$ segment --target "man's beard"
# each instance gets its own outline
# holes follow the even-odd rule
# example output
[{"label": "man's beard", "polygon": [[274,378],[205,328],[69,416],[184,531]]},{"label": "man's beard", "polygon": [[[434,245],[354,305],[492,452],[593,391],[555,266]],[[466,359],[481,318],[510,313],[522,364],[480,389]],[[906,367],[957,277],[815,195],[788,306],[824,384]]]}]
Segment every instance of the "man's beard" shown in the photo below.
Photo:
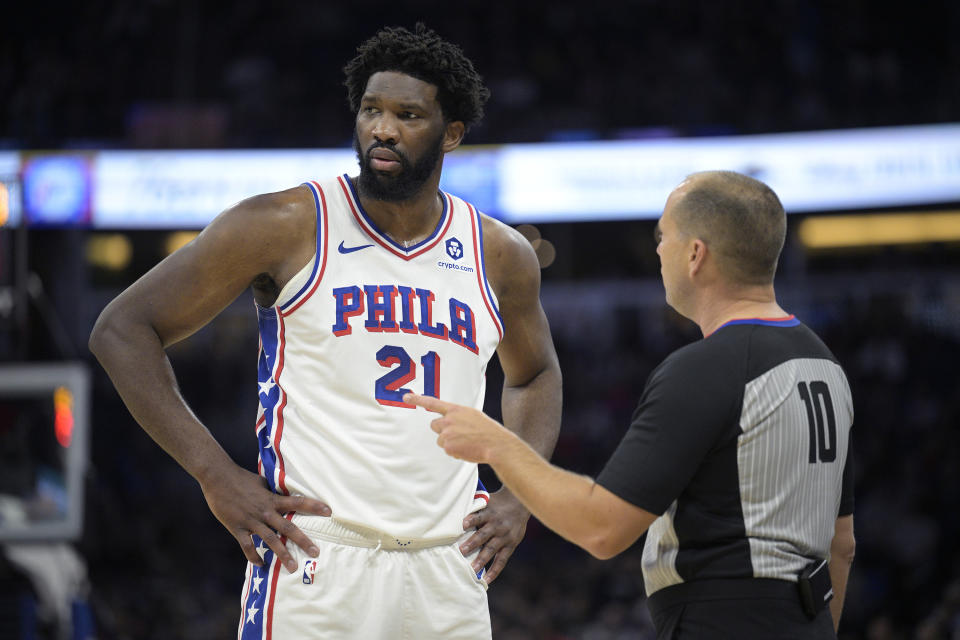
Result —
[{"label": "man's beard", "polygon": [[[442,158],[443,130],[438,136],[435,143],[428,146],[423,156],[417,160],[415,164],[411,164],[408,158],[393,145],[375,141],[363,154],[355,130],[353,138],[353,145],[356,152],[360,169],[358,184],[361,193],[372,199],[391,202],[398,202],[411,199],[425,184]],[[385,148],[397,155],[401,169],[396,175],[387,175],[373,170],[370,163],[370,151],[380,147]]]}]

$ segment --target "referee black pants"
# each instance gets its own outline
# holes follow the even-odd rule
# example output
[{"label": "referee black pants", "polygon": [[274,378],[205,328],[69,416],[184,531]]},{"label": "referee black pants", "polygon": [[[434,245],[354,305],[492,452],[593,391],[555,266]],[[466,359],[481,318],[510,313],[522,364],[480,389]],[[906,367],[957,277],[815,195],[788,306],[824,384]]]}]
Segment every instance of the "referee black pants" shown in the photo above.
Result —
[{"label": "referee black pants", "polygon": [[675,585],[656,591],[647,601],[657,633],[657,640],[836,640],[829,607],[825,607],[812,621],[802,610],[795,583],[771,579],[732,579],[728,580],[707,580]]}]

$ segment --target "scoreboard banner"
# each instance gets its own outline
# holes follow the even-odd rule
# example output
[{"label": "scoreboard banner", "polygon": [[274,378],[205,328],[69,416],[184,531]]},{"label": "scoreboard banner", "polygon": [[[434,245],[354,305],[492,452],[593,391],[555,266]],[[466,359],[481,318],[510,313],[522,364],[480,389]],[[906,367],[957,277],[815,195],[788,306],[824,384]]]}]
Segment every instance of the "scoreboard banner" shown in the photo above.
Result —
[{"label": "scoreboard banner", "polygon": [[[446,156],[441,187],[475,204],[483,211],[512,224],[527,222],[566,222],[658,218],[669,191],[691,172],[713,169],[735,170],[764,180],[779,194],[788,213],[842,211],[960,202],[960,124],[950,124],[741,136],[639,140],[466,146]],[[223,209],[245,198],[344,173],[357,174],[357,161],[353,149],[321,149],[317,150],[220,150],[0,152],[0,179],[8,196],[7,225],[16,223],[22,216],[32,225],[108,228],[201,228]]]},{"label": "scoreboard banner", "polygon": [[121,228],[179,228],[202,227],[222,210],[250,196],[287,189],[307,181],[353,171],[357,165],[353,151],[328,150],[252,151],[205,151],[144,151],[102,152],[96,160],[93,196],[94,226]]},{"label": "scoreboard banner", "polygon": [[528,221],[658,218],[669,192],[692,172],[718,169],[735,170],[766,182],[777,192],[788,212],[831,211],[960,201],[960,125],[827,131],[770,135],[656,140],[648,142],[603,142],[544,145],[507,145],[501,153],[499,183],[500,210]]}]

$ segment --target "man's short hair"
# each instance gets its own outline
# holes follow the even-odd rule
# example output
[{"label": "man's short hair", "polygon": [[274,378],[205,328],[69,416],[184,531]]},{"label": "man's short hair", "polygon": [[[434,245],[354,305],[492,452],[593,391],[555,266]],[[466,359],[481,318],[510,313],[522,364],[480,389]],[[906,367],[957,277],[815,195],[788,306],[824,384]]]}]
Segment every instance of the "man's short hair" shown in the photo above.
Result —
[{"label": "man's short hair", "polygon": [[446,122],[462,121],[467,130],[482,119],[484,106],[490,94],[472,63],[464,54],[460,47],[444,40],[422,23],[417,23],[413,32],[402,27],[384,28],[358,47],[356,56],[344,68],[349,106],[357,113],[370,76],[380,71],[394,71],[403,73],[434,85],[438,88],[437,98]]},{"label": "man's short hair", "polygon": [[692,174],[683,198],[677,205],[678,225],[681,231],[700,237],[719,259],[720,270],[735,283],[747,285],[763,285],[772,283],[786,235],[786,217],[784,209],[776,193],[763,182],[742,174],[730,171],[711,171]]}]

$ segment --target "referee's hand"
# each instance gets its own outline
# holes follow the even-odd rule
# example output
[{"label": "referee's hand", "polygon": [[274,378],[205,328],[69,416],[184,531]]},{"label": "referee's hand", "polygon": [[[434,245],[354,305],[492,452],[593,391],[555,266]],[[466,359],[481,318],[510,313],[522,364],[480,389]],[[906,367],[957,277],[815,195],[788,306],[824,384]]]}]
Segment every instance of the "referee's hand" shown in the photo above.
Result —
[{"label": "referee's hand", "polygon": [[[440,415],[431,422],[431,428],[438,434],[437,443],[450,456],[467,461],[495,465],[498,453],[520,440],[516,435],[480,411],[473,408],[454,404],[429,396],[408,393],[404,395],[403,402],[419,406]],[[483,578],[488,584],[493,582],[505,567],[508,560],[524,536],[530,513],[508,490],[502,489],[492,494],[487,508],[470,514],[464,521],[464,530],[476,529],[475,533],[460,546],[465,557],[478,550],[473,562],[474,571],[479,572],[486,566]]]},{"label": "referee's hand", "polygon": [[430,411],[441,415],[430,423],[432,430],[438,434],[437,443],[449,456],[471,462],[480,463],[491,463],[500,447],[516,438],[515,434],[477,409],[451,403],[429,396],[408,393],[403,396],[404,402],[425,408]]}]

